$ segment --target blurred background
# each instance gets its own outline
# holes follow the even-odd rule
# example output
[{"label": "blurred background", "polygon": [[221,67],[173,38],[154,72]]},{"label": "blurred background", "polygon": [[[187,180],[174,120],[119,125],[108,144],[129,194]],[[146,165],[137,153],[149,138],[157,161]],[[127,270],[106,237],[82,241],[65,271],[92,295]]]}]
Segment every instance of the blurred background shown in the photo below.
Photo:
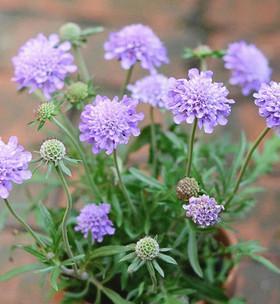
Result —
[{"label": "blurred background", "polygon": [[[17,135],[23,145],[32,146],[42,140],[42,134],[36,132],[26,125],[33,119],[33,113],[38,102],[26,94],[18,95],[16,91],[16,85],[10,81],[13,72],[11,58],[25,41],[40,32],[48,34],[56,32],[63,23],[70,21],[78,23],[83,27],[95,25],[103,25],[106,31],[89,39],[88,45],[83,51],[95,82],[103,92],[110,96],[119,89],[125,76],[118,63],[113,61],[104,61],[103,56],[103,44],[110,32],[130,23],[141,23],[149,25],[158,34],[169,50],[170,64],[161,71],[168,76],[183,77],[190,64],[181,58],[183,47],[195,47],[201,44],[208,44],[212,49],[226,48],[228,43],[240,39],[244,39],[257,45],[269,59],[273,72],[273,79],[279,82],[280,68],[279,54],[280,46],[280,0],[183,0],[64,0],[0,0],[0,26],[1,30],[0,43],[0,80],[1,86],[0,111],[0,136],[5,140],[11,135]],[[251,212],[249,217],[235,224],[238,237],[245,240],[257,239],[268,248],[267,256],[280,267],[280,225],[279,221],[280,207],[280,166],[275,166],[272,173],[258,181],[258,184],[266,188],[265,192],[259,195],[257,207]],[[249,304],[280,304],[280,278],[259,265],[249,261],[243,261],[236,294],[247,298]],[[39,286],[38,277],[28,274],[0,284],[0,304],[52,303]],[[250,99],[242,97],[238,88],[229,87],[232,97],[236,100],[228,129],[235,134],[239,133],[240,128],[244,129],[249,139],[253,140],[264,127],[264,121],[258,116],[256,108]],[[14,243],[24,241],[23,236],[14,233],[14,224],[10,220],[4,230],[0,226],[0,268],[2,273],[18,265],[31,262],[31,257],[17,251],[13,256],[13,261],[9,260],[10,246]],[[213,61],[209,62],[209,67],[215,70],[215,80],[228,79],[228,73],[223,68],[222,62]],[[0,218],[6,215],[4,209],[0,204]],[[20,202],[22,193],[18,191],[15,195]],[[137,71],[134,80],[143,72]]]}]

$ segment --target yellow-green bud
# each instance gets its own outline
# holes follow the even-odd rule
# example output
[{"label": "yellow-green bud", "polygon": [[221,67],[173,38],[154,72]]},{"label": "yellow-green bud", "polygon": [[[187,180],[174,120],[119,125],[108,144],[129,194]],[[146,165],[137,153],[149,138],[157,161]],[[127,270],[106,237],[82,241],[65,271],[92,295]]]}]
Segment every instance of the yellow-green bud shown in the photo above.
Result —
[{"label": "yellow-green bud", "polygon": [[65,157],[66,153],[66,149],[63,143],[60,141],[56,139],[49,139],[45,141],[44,141],[40,148],[40,154],[43,160],[47,162],[51,162],[57,165],[59,161],[60,161]]},{"label": "yellow-green bud", "polygon": [[47,122],[46,121],[51,119],[56,113],[56,109],[55,105],[51,102],[47,102],[40,105],[37,111],[37,120],[41,123]]},{"label": "yellow-green bud", "polygon": [[136,243],[135,252],[138,258],[139,258],[142,260],[152,260],[158,256],[160,250],[158,242],[153,238],[148,236],[145,237],[141,239]]},{"label": "yellow-green bud", "polygon": [[77,82],[72,84],[67,88],[66,96],[67,100],[72,103],[78,103],[82,101],[88,97],[88,85],[82,82]]},{"label": "yellow-green bud", "polygon": [[75,23],[70,22],[65,24],[59,29],[59,33],[62,40],[67,41],[71,41],[71,42],[79,40],[81,33],[81,28]]}]

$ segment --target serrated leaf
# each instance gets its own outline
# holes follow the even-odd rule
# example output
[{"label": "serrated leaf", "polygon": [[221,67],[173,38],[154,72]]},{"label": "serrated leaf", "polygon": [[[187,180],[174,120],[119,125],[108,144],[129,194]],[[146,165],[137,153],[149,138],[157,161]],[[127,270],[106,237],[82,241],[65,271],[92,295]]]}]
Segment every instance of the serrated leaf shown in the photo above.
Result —
[{"label": "serrated leaf", "polygon": [[188,246],[188,250],[187,250],[190,263],[192,267],[195,272],[199,277],[203,277],[203,273],[199,263],[197,245],[196,233],[195,231],[191,226],[191,224],[189,224],[189,231]]}]

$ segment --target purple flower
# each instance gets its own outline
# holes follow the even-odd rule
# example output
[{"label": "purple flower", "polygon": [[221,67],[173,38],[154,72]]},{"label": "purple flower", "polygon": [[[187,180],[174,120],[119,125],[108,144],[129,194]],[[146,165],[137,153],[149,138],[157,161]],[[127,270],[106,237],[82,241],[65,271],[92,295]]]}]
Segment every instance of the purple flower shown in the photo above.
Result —
[{"label": "purple flower", "polygon": [[97,242],[102,242],[105,235],[112,235],[116,232],[112,222],[108,217],[111,207],[109,204],[103,203],[98,205],[92,204],[87,205],[81,210],[80,214],[77,218],[77,226],[75,227],[75,231],[79,231],[83,234],[84,238],[87,238],[89,233],[91,233],[92,240],[94,240]]},{"label": "purple flower", "polygon": [[118,97],[114,97],[112,101],[107,96],[97,96],[93,103],[86,105],[82,113],[79,128],[81,133],[80,138],[81,141],[85,141],[92,145],[92,152],[95,154],[99,153],[101,150],[105,150],[108,155],[112,153],[116,149],[119,144],[127,144],[130,136],[137,136],[141,133],[137,125],[144,117],[143,113],[136,113],[136,107],[139,102],[126,96],[124,96],[119,102]]},{"label": "purple flower", "polygon": [[270,84],[262,84],[262,85],[258,93],[256,93],[253,95],[255,98],[255,103],[259,108],[259,114],[266,119],[266,123],[269,128],[274,128],[279,135],[280,133],[280,83],[278,83],[271,81]]},{"label": "purple flower", "polygon": [[229,45],[226,55],[224,57],[225,64],[225,68],[231,70],[231,74],[230,83],[233,85],[238,85],[242,87],[242,93],[245,95],[249,95],[251,91],[258,91],[262,83],[266,83],[270,81],[271,71],[267,59],[264,55],[256,46],[252,44],[248,44],[243,41],[239,41],[241,42],[236,42]]},{"label": "purple flower", "polygon": [[42,34],[40,34],[36,37],[29,40],[20,48],[17,56],[12,59],[14,66],[14,77],[11,79],[19,84],[19,89],[25,88],[29,88],[29,93],[33,93],[36,89],[41,89],[47,99],[51,99],[51,94],[58,90],[63,88],[64,84],[64,80],[69,73],[75,72],[77,68],[73,63],[73,56],[68,52],[72,45],[68,42],[64,42],[60,44],[58,35],[54,34],[50,35],[48,38]]},{"label": "purple flower", "polygon": [[20,145],[18,145],[18,141],[17,137],[13,136],[9,138],[7,145],[0,139],[0,197],[4,199],[8,198],[10,192],[12,188],[12,183],[21,184],[25,180],[30,179],[32,175],[28,168],[28,163],[31,161],[32,157],[31,153],[24,150],[24,148]]},{"label": "purple flower", "polygon": [[211,226],[216,224],[219,220],[219,216],[220,212],[224,209],[224,206],[220,205],[218,205],[214,198],[210,198],[210,197],[206,195],[203,195],[199,197],[194,197],[190,198],[189,203],[188,205],[183,205],[183,207],[186,211],[186,216],[190,218],[198,225],[204,228],[205,227]]},{"label": "purple flower", "polygon": [[167,93],[168,83],[168,79],[164,75],[158,74],[152,74],[154,75],[147,76],[138,81],[133,85],[129,84],[127,88],[132,92],[132,97],[140,101],[141,102],[148,103],[154,107],[165,108],[164,101]]},{"label": "purple flower", "polygon": [[184,122],[191,124],[197,117],[198,121],[198,125],[200,129],[203,127],[206,133],[212,133],[215,126],[220,125],[226,125],[228,116],[230,115],[231,109],[230,104],[234,103],[233,99],[228,99],[227,96],[229,92],[221,83],[212,82],[212,77],[213,73],[210,71],[201,72],[197,69],[192,69],[188,71],[189,80],[169,78],[169,86],[166,101],[166,107],[171,110],[174,116],[174,122],[177,124]]},{"label": "purple flower", "polygon": [[155,67],[158,67],[165,63],[169,62],[166,49],[160,40],[149,27],[141,24],[134,24],[125,27],[119,31],[110,34],[108,41],[104,43],[105,55],[105,59],[110,60],[114,58],[121,61],[121,64],[124,69],[128,69],[132,66],[139,60],[143,69],[147,69],[151,71],[155,70]]}]

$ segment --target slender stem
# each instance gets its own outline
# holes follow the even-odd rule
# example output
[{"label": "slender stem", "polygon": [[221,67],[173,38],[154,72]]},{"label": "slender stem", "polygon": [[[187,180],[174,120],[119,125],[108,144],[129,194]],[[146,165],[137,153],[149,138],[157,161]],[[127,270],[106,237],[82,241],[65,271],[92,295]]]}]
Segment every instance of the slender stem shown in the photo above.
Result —
[{"label": "slender stem", "polygon": [[151,132],[151,138],[152,156],[152,160],[153,176],[155,176],[156,178],[157,172],[157,150],[156,137],[156,133],[154,117],[154,108],[152,105],[150,108]]},{"label": "slender stem", "polygon": [[36,234],[30,226],[19,216],[13,208],[12,206],[7,199],[4,199],[4,201],[7,207],[11,213],[16,219],[19,223],[21,223],[24,227],[31,235],[39,245],[43,248],[45,248],[45,244],[43,242]]},{"label": "slender stem", "polygon": [[83,57],[81,52],[81,48],[76,46],[73,46],[73,52],[78,66],[80,71],[81,77],[84,82],[88,82],[90,79],[90,75],[87,68]]},{"label": "slender stem", "polygon": [[119,181],[120,186],[123,193],[126,198],[127,201],[133,213],[136,214],[136,210],[134,205],[133,204],[131,200],[128,192],[123,182],[119,167],[117,159],[117,154],[116,150],[114,150],[113,155],[114,163],[117,173]]},{"label": "slender stem", "polygon": [[[66,251],[69,257],[69,258],[73,259],[74,257],[69,242],[67,230],[67,222],[71,212],[72,208],[72,198],[65,178],[64,175],[59,167],[57,165],[56,170],[58,175],[62,183],[65,192],[67,197],[67,204],[63,217],[61,225],[62,231],[62,235]],[[74,265],[74,269],[76,273],[78,272],[78,268],[75,262],[73,260]]]},{"label": "slender stem", "polygon": [[125,95],[127,86],[129,83],[131,79],[134,66],[135,65],[132,65],[127,72],[124,84],[121,91],[121,96]]},{"label": "slender stem", "polygon": [[260,143],[270,130],[270,128],[266,127],[260,134],[249,151],[248,152],[240,171],[238,175],[238,176],[234,189],[232,193],[226,201],[225,204],[226,207],[231,201],[238,190],[242,179],[248,166],[250,160],[254,152],[259,145]]},{"label": "slender stem", "polygon": [[90,169],[87,162],[86,157],[83,150],[80,145],[76,139],[66,127],[59,121],[55,118],[53,116],[53,120],[58,127],[65,132],[65,133],[69,138],[76,149],[80,156],[85,170],[86,176],[88,180],[89,186],[93,189],[94,193],[95,196],[98,197],[99,200],[103,201],[102,194],[101,196],[100,192],[91,175]]},{"label": "slender stem", "polygon": [[41,90],[38,89],[36,90],[32,93],[35,97],[41,99],[39,100],[43,102],[47,102],[47,101],[44,95]]},{"label": "slender stem", "polygon": [[196,130],[197,126],[198,120],[199,119],[195,118],[192,129],[191,136],[189,138],[188,150],[187,163],[186,172],[186,176],[189,176],[191,171],[192,160],[193,150],[195,135]]}]

